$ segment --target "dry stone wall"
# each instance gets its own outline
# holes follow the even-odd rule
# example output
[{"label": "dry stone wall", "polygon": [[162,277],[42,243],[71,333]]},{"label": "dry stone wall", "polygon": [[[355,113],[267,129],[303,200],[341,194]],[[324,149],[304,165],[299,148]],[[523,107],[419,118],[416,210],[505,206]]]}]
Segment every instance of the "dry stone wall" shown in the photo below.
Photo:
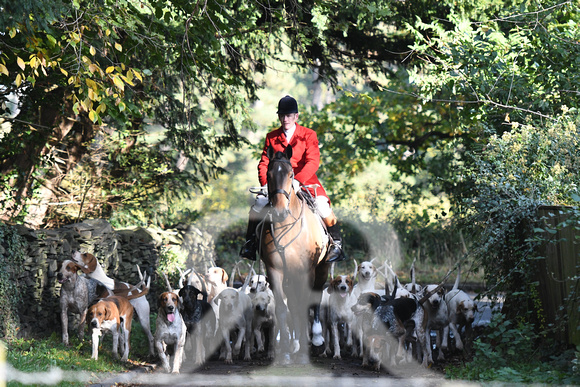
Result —
[{"label": "dry stone wall", "polygon": [[[74,251],[78,250],[94,254],[107,274],[116,279],[131,283],[140,282],[136,265],[153,277],[150,295],[147,296],[151,304],[155,305],[156,294],[165,289],[157,289],[156,269],[160,261],[160,253],[166,249],[176,251],[183,256],[184,267],[192,267],[201,270],[215,261],[215,250],[211,235],[191,226],[181,228],[174,230],[160,230],[139,228],[128,230],[114,230],[107,221],[97,219],[69,225],[56,229],[32,230],[20,226],[16,226],[20,235],[26,240],[27,252],[23,274],[17,280],[22,290],[23,304],[19,311],[21,325],[19,335],[24,337],[32,335],[49,335],[53,332],[61,333],[59,300],[60,296],[60,285],[56,279],[60,265],[65,259],[69,259]],[[76,318],[68,318],[71,326],[76,323]]]}]

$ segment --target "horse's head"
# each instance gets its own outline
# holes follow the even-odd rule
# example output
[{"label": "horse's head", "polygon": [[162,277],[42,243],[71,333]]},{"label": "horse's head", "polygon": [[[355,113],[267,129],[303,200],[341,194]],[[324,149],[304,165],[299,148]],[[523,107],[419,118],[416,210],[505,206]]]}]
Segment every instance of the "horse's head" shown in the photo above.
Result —
[{"label": "horse's head", "polygon": [[293,188],[293,184],[294,172],[290,161],[292,154],[292,147],[289,145],[284,152],[274,152],[273,148],[270,146],[267,151],[269,162],[267,174],[269,202],[273,210],[274,221],[279,222],[285,220],[290,213],[290,199]]}]

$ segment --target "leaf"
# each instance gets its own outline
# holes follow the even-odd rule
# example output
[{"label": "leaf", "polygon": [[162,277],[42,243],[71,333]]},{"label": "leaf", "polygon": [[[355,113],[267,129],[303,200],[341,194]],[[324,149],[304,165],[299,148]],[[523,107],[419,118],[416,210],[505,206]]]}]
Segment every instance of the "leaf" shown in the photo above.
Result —
[{"label": "leaf", "polygon": [[19,87],[21,84],[22,83],[22,79],[21,74],[17,74],[15,81],[16,86]]},{"label": "leaf", "polygon": [[47,38],[48,40],[51,44],[51,46],[55,46],[57,41],[56,40],[52,35],[47,35]]},{"label": "leaf", "polygon": [[120,77],[116,76],[114,76],[113,79],[113,81],[116,87],[122,91],[124,90],[124,84]]},{"label": "leaf", "polygon": [[19,67],[23,70],[25,69],[25,64],[24,60],[19,57],[17,57],[17,63]]},{"label": "leaf", "polygon": [[68,73],[65,69],[61,68],[60,69],[61,73],[65,76],[68,76]]},{"label": "leaf", "polygon": [[132,71],[136,78],[138,78],[142,83],[143,79],[142,76],[140,72],[134,69]]},{"label": "leaf", "polygon": [[90,110],[89,114],[89,118],[93,123],[97,122],[97,121],[99,117],[97,113],[93,110]]},{"label": "leaf", "polygon": [[114,43],[116,44],[114,45],[116,50],[119,50],[117,51],[122,52],[122,45],[118,43]]},{"label": "leaf", "polygon": [[110,66],[106,68],[106,73],[108,74],[112,73],[115,69],[115,67],[114,66]]},{"label": "leaf", "polygon": [[8,70],[5,65],[1,64],[0,65],[0,73],[5,74],[3,75],[9,76],[9,74]]},{"label": "leaf", "polygon": [[92,46],[91,45],[89,52],[90,50],[91,55],[95,56],[96,54],[96,49]]}]

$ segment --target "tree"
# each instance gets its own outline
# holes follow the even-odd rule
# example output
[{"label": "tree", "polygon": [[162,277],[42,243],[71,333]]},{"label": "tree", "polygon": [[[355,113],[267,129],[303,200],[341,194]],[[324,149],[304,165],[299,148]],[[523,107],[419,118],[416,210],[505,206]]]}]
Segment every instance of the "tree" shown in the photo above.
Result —
[{"label": "tree", "polygon": [[[255,96],[254,72],[259,71],[268,52],[255,43],[263,40],[263,31],[256,27],[257,11],[239,4],[206,3],[113,1],[33,2],[8,4],[3,7],[0,66],[4,120],[11,124],[4,128],[0,145],[3,219],[23,221],[35,226],[42,225],[47,214],[60,221],[89,216],[109,216],[115,207],[141,207],[151,205],[161,196],[186,195],[193,187],[200,186],[221,172],[217,162],[224,149],[243,144],[236,127],[251,124],[241,112]],[[151,140],[144,128],[149,125],[161,125],[165,132],[159,139]],[[52,202],[66,203],[67,213],[48,206]]]}]

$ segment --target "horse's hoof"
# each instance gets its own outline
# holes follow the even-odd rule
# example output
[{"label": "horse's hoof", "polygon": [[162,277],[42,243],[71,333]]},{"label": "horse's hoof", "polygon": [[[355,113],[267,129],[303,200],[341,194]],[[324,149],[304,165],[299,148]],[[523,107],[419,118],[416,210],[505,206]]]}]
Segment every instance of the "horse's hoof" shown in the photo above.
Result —
[{"label": "horse's hoof", "polygon": [[293,364],[289,353],[285,353],[278,356],[275,362],[275,364],[282,366]]}]

